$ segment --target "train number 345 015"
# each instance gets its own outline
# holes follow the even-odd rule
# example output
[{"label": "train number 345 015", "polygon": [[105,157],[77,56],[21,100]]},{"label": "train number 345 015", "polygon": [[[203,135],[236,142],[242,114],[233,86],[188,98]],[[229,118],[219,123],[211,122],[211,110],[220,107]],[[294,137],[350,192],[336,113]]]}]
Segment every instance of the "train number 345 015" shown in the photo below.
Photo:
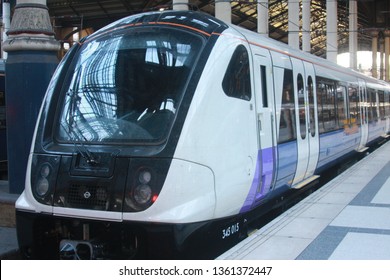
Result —
[{"label": "train number 345 015", "polygon": [[228,238],[230,236],[237,233],[239,231],[240,227],[238,221],[237,223],[233,224],[222,230],[222,239]]}]

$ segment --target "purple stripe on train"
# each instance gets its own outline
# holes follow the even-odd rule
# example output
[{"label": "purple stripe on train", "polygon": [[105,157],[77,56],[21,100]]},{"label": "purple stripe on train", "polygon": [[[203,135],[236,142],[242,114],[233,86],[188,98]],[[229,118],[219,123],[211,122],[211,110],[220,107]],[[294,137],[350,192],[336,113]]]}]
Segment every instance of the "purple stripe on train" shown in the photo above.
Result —
[{"label": "purple stripe on train", "polygon": [[255,173],[250,190],[245,201],[243,206],[240,211],[241,214],[248,211],[258,204],[259,204],[261,200],[269,191],[271,187],[273,171],[274,161],[273,163],[274,148],[272,147],[258,151]]}]

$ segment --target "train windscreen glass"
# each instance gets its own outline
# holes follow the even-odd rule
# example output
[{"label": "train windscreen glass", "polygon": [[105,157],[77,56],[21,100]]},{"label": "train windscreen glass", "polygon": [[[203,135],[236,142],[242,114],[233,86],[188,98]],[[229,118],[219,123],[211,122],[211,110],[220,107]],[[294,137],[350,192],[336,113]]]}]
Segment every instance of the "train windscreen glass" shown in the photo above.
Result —
[{"label": "train windscreen glass", "polygon": [[166,138],[172,126],[179,105],[192,69],[200,52],[203,42],[201,38],[191,33],[169,28],[144,28],[140,27],[109,32],[84,42],[73,59],[62,89],[63,102],[57,132],[57,139],[61,142],[144,142],[159,142]]}]

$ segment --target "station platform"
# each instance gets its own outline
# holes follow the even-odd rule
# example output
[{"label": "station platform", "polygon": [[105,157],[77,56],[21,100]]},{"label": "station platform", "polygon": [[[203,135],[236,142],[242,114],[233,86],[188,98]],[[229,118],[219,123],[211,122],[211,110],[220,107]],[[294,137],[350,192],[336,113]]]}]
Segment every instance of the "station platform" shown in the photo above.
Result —
[{"label": "station platform", "polygon": [[382,146],[337,177],[266,225],[253,233],[247,238],[217,258],[223,260],[329,260],[390,260],[390,141]]}]

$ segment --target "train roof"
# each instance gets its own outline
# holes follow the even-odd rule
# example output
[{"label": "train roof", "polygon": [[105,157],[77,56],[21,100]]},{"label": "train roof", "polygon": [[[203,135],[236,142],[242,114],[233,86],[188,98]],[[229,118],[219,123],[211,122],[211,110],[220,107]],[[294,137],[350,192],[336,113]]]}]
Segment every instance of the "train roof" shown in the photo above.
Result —
[{"label": "train roof", "polygon": [[99,36],[113,30],[134,26],[139,26],[151,24],[169,25],[174,26],[188,28],[194,31],[196,31],[204,35],[211,36],[213,32],[217,32],[228,28],[228,25],[222,21],[215,18],[205,13],[194,11],[177,11],[168,10],[164,11],[157,11],[138,14],[129,16],[112,23],[90,35],[89,37]]},{"label": "train roof", "polygon": [[243,28],[229,23],[229,26],[239,32],[245,37],[249,44],[253,44],[274,51],[281,53],[288,56],[293,57],[327,68],[363,79],[369,82],[377,84],[381,84],[383,86],[390,87],[390,84],[382,80],[377,79],[366,75],[357,71],[345,67],[337,64],[321,57],[316,56],[298,49],[293,48],[284,43]]},{"label": "train roof", "polygon": [[187,28],[197,31],[202,34],[209,36],[221,32],[229,27],[239,32],[249,43],[293,57],[336,71],[362,79],[375,84],[380,84],[383,86],[390,87],[385,81],[379,80],[348,68],[344,67],[325,59],[291,47],[286,44],[235,25],[226,23],[206,13],[195,11],[178,11],[166,10],[164,11],[157,11],[138,14],[129,16],[114,22],[99,30],[85,38],[91,39],[116,29],[134,26],[140,26],[150,24],[155,24],[168,25]]}]

